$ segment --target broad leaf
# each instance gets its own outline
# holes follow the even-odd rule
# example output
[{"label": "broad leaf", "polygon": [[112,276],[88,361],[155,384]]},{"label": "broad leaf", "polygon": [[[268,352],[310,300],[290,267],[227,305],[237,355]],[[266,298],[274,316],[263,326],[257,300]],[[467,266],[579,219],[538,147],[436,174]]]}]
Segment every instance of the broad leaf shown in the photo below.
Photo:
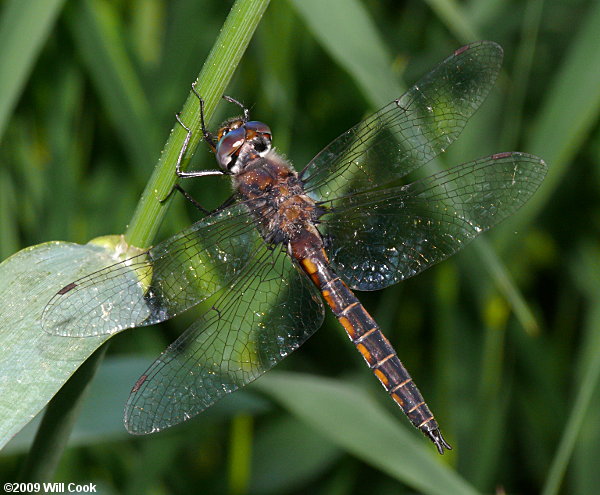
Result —
[{"label": "broad leaf", "polygon": [[74,338],[51,335],[43,331],[40,320],[43,309],[52,296],[61,288],[84,275],[114,263],[119,252],[118,246],[104,241],[104,246],[93,244],[82,245],[59,242],[46,243],[22,250],[0,264],[0,448],[39,412],[82,363],[105,341],[108,337]]}]

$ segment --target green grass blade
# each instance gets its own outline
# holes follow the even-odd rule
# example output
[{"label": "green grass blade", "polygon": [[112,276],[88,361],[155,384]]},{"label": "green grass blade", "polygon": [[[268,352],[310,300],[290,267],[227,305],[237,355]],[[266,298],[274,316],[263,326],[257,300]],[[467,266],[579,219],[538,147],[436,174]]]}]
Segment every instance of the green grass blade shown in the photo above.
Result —
[{"label": "green grass blade", "polygon": [[513,70],[509,68],[512,76],[511,90],[506,99],[501,143],[505,144],[502,149],[512,149],[518,141],[521,134],[524,117],[524,107],[532,69],[535,61],[535,51],[543,10],[543,1],[535,1],[529,0],[527,4],[521,27],[521,39],[514,57],[515,61]]},{"label": "green grass blade", "polygon": [[239,414],[234,417],[231,424],[229,464],[229,494],[234,495],[247,493],[251,475],[251,463],[253,436],[253,420],[252,416],[245,414]]},{"label": "green grass blade", "polygon": [[[582,377],[589,373],[600,353],[600,301],[598,297],[600,290],[599,267],[600,253],[597,245],[589,245],[580,251],[579,265],[576,269],[575,277],[586,296],[586,305],[588,309],[583,328],[583,339],[579,348],[576,378],[577,382],[582,383]],[[597,467],[600,456],[600,410],[598,406],[600,402],[600,386],[596,381],[595,389],[588,405],[583,423],[585,430],[578,435],[572,462],[569,468],[568,489],[575,495],[587,495],[595,492],[600,484],[600,472]]]},{"label": "green grass blade", "polygon": [[8,171],[6,168],[0,168],[0,237],[2,240],[0,247],[0,258],[4,258],[17,250],[19,245],[18,238],[17,208],[15,195],[14,191],[15,187]]},{"label": "green grass blade", "polygon": [[67,11],[68,24],[76,41],[76,45],[102,101],[106,112],[110,116],[113,126],[117,129],[123,145],[136,169],[140,180],[146,180],[148,167],[155,159],[155,129],[153,113],[143,91],[142,84],[126,51],[124,37],[124,26],[119,24],[117,9],[104,0],[83,0],[74,4]]},{"label": "green grass blade", "polygon": [[542,110],[535,123],[526,147],[527,151],[541,155],[548,164],[548,174],[541,188],[518,216],[505,228],[519,230],[543,209],[562,182],[572,160],[579,147],[597,120],[600,107],[600,51],[598,45],[600,26],[600,3],[592,3],[588,15],[584,17],[584,22],[578,27],[577,34],[571,46],[562,58],[562,65],[557,68],[555,80],[549,83],[551,87],[542,106]]},{"label": "green grass blade", "polygon": [[426,0],[426,2],[453,34],[457,38],[466,43],[470,41],[476,40],[481,38],[476,29],[468,19],[458,4],[453,0]]},{"label": "green grass blade", "polygon": [[294,373],[271,372],[256,382],[255,386],[270,395],[304,421],[334,443],[378,469],[416,489],[419,493],[445,495],[457,494],[464,495],[478,493],[469,483],[442,463],[433,446],[425,439],[409,433],[408,426],[401,425],[365,392],[338,380],[331,380]]},{"label": "green grass blade", "polygon": [[522,294],[515,284],[509,271],[488,242],[481,239],[473,246],[483,261],[488,272],[491,276],[496,286],[510,305],[521,325],[528,334],[533,336],[539,334],[539,325],[531,309],[525,300]]},{"label": "green grass blade", "polygon": [[391,69],[391,57],[377,30],[376,26],[361,3],[354,0],[333,0],[325,2],[318,0],[293,0],[292,3],[323,47],[339,65],[346,69],[355,80],[365,96],[376,108],[399,96],[401,89],[397,77]]},{"label": "green grass blade", "polygon": [[279,417],[273,415],[257,432],[253,448],[252,463],[252,478],[248,494],[263,494],[292,493],[312,480],[318,480],[330,473],[335,467],[335,463],[343,458],[344,452],[335,445],[304,422],[291,415],[286,414]]},{"label": "green grass blade", "polygon": [[25,83],[38,54],[50,31],[58,14],[63,6],[64,0],[11,0],[5,3],[0,20],[0,142],[8,120],[24,87]]},{"label": "green grass blade", "polygon": [[555,495],[559,493],[568,465],[572,457],[578,438],[586,428],[586,416],[591,408],[596,408],[597,404],[592,403],[592,398],[600,382],[600,334],[598,330],[600,326],[600,307],[597,302],[600,291],[600,263],[597,249],[588,249],[579,258],[580,262],[576,269],[580,274],[578,278],[587,282],[588,299],[591,310],[588,315],[585,327],[586,340],[583,341],[582,350],[579,354],[583,356],[580,377],[580,384],[576,387],[577,391],[573,401],[573,406],[567,420],[541,495]]}]

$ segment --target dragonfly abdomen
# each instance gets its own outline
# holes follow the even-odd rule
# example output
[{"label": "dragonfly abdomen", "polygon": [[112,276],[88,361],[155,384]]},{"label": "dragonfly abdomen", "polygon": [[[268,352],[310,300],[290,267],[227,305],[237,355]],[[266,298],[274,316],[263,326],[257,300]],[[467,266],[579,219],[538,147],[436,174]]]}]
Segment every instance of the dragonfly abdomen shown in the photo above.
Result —
[{"label": "dragonfly abdomen", "polygon": [[323,297],[355,346],[393,400],[397,403],[413,424],[434,442],[440,453],[451,448],[443,438],[434,417],[410,375],[398,357],[395,351],[374,320],[348,286],[332,271],[324,252],[299,260],[302,267],[319,289]]}]

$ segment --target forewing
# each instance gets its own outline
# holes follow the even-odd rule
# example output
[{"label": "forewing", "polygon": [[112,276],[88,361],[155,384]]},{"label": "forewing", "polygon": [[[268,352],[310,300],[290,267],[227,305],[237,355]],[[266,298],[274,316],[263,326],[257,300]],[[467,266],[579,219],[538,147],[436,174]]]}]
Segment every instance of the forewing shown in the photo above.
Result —
[{"label": "forewing", "polygon": [[327,200],[375,187],[402,177],[431,160],[445,150],[461,133],[468,120],[484,101],[495,82],[502,62],[502,48],[494,42],[482,41],[460,48],[420,80],[401,97],[393,101],[340,136],[320,152],[307,166],[301,174],[307,189],[317,200]]},{"label": "forewing", "polygon": [[234,287],[223,289],[210,309],[161,355],[139,380],[132,391],[125,410],[125,424],[130,433],[141,434],[154,432],[182,422],[196,415],[227,394],[234,391],[257,378],[302,344],[323,322],[323,306],[317,290],[307,277],[295,267],[280,246],[273,249],[264,245],[252,253],[252,259]]},{"label": "forewing", "polygon": [[183,231],[141,254],[95,272],[64,287],[49,301],[42,315],[42,324],[45,331],[54,334],[79,337],[114,333],[126,328],[152,324],[166,320],[208,298],[223,287],[227,287],[247,264],[253,249],[263,242],[255,228],[252,219],[242,205],[235,205],[205,218]]},{"label": "forewing", "polygon": [[546,174],[546,165],[539,157],[518,152],[498,154],[467,163],[405,186],[358,194],[348,197],[323,217],[321,226],[328,238],[328,254],[335,271],[352,287],[359,290],[378,290],[419,273],[428,267],[450,256],[478,235],[512,214],[525,203],[538,188]]}]

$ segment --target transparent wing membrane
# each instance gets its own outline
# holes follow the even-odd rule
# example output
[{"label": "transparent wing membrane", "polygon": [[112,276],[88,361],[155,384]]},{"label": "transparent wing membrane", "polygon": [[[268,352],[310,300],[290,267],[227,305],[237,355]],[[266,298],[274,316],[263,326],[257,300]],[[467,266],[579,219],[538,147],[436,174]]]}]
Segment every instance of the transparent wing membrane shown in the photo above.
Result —
[{"label": "transparent wing membrane", "polygon": [[138,434],[153,432],[179,423],[197,414],[225,395],[256,379],[303,343],[322,324],[324,312],[318,291],[307,277],[296,268],[281,247],[272,250],[264,245],[252,253],[252,260],[235,286],[221,291],[211,309],[203,315],[176,341],[165,351],[145,373],[132,392],[126,407],[125,422],[129,431]]},{"label": "transparent wing membrane", "polygon": [[524,204],[538,188],[546,175],[546,165],[540,158],[519,152],[497,154],[458,166],[405,186],[357,194],[347,198],[322,218],[322,228],[330,239],[329,256],[334,269],[351,287],[360,290],[378,290],[419,273],[428,267],[450,256],[481,233],[509,216]]},{"label": "transparent wing membrane", "polygon": [[68,336],[88,336],[114,333],[126,328],[152,324],[166,320],[204,300],[230,283],[248,263],[252,250],[263,241],[254,227],[253,221],[240,204],[212,215],[194,224],[189,228],[161,243],[146,252],[93,273],[76,281],[60,290],[49,302],[43,312],[42,321],[43,328],[50,333]]},{"label": "transparent wing membrane", "polygon": [[444,151],[459,136],[469,119],[484,101],[494,84],[502,62],[503,54],[501,47],[493,42],[483,41],[469,45],[458,50],[425,76],[397,100],[393,101],[340,136],[320,152],[300,174],[306,184],[306,188],[316,199],[324,201],[372,188],[402,177],[430,161]]}]

